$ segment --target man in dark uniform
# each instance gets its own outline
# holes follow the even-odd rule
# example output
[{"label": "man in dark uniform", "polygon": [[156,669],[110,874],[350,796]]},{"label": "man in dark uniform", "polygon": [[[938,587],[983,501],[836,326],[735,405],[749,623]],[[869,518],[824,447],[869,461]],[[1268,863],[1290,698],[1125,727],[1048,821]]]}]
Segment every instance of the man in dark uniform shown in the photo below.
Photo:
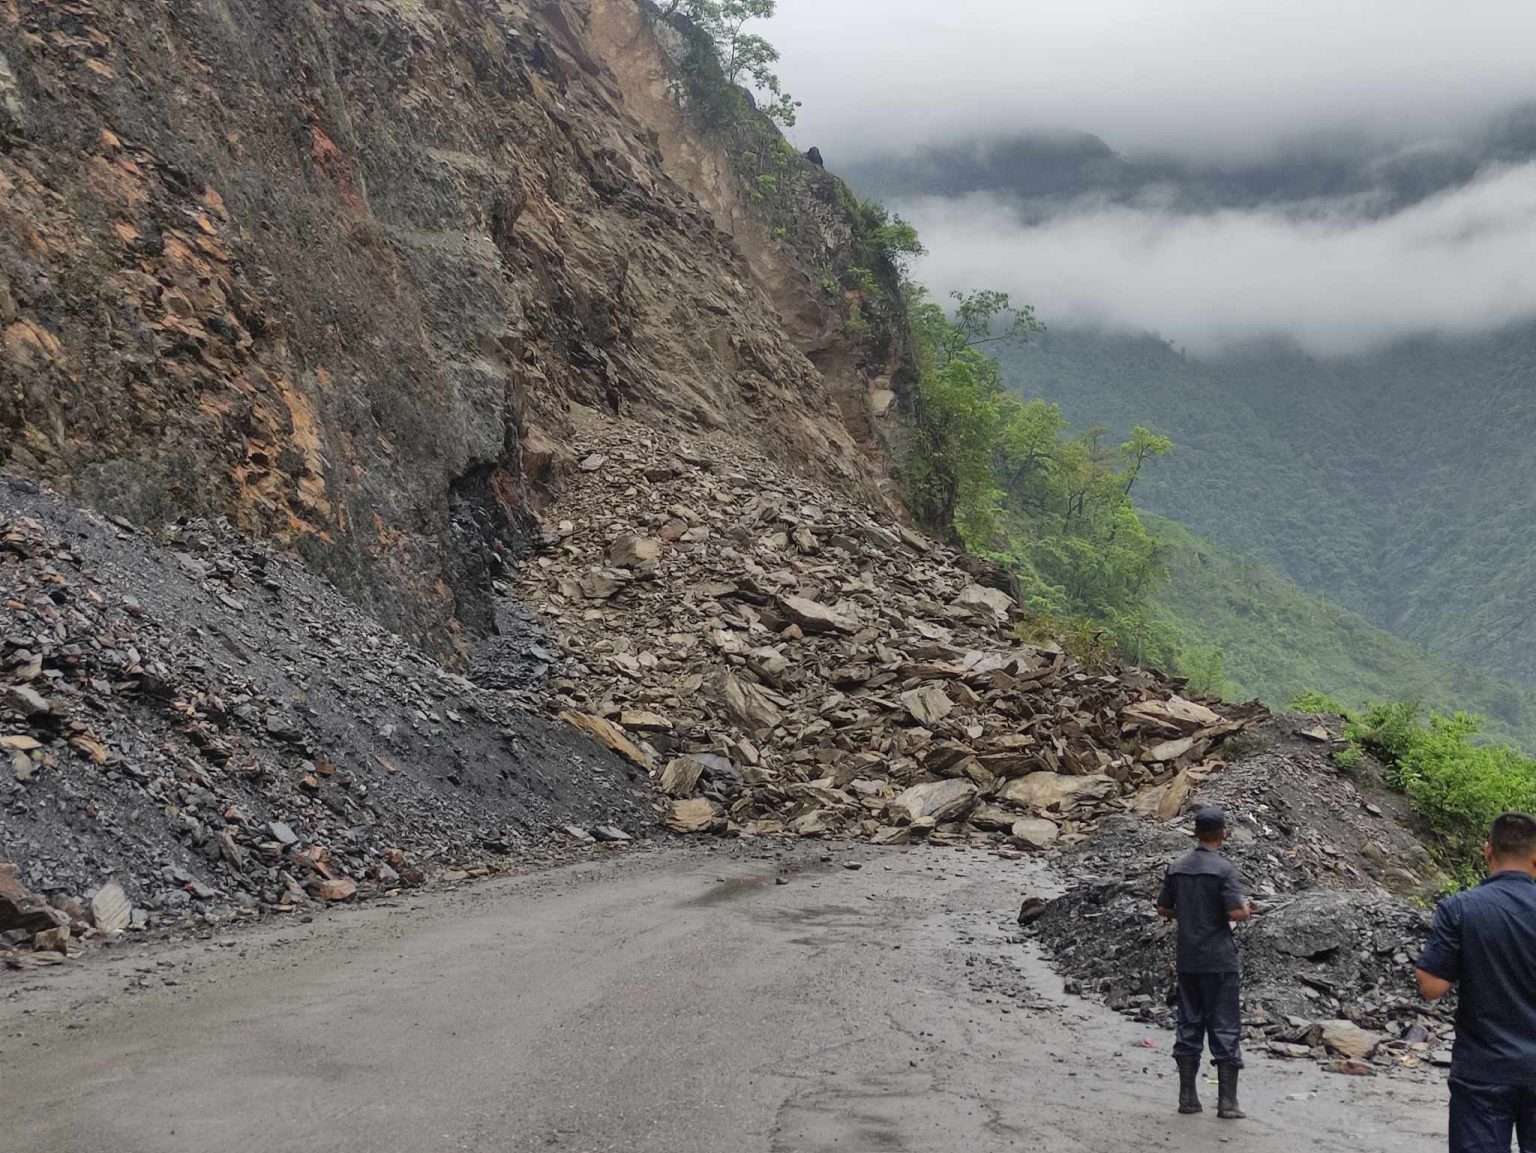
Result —
[{"label": "man in dark uniform", "polygon": [[1512,1135],[1518,1133],[1520,1153],[1536,1153],[1536,816],[1509,811],[1494,820],[1483,851],[1489,875],[1478,887],[1449,896],[1437,907],[1430,939],[1417,962],[1417,982],[1427,1000],[1439,1000],[1455,985],[1459,991],[1450,1086],[1449,1146],[1451,1153],[1509,1153]]},{"label": "man in dark uniform", "polygon": [[1202,1112],[1197,1090],[1199,1066],[1207,1035],[1218,1074],[1218,1116],[1227,1119],[1243,1118],[1237,1099],[1238,1072],[1241,1067],[1240,967],[1231,923],[1249,920],[1254,908],[1243,894],[1236,866],[1220,852],[1227,835],[1225,812],[1214,806],[1200,809],[1194,821],[1198,846],[1169,866],[1156,905],[1161,916],[1177,920],[1177,1035],[1173,1051],[1180,1078],[1179,1112],[1189,1114]]}]

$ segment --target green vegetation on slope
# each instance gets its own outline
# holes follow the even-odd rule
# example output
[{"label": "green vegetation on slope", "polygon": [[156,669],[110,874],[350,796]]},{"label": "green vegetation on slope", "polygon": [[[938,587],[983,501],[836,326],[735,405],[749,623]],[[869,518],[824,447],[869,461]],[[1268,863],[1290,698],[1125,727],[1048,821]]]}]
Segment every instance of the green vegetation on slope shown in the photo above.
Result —
[{"label": "green vegetation on slope", "polygon": [[1322,694],[1338,703],[1338,710],[1359,710],[1383,700],[1415,701],[1435,710],[1465,709],[1486,716],[1488,734],[1536,751],[1536,690],[1441,661],[1346,609],[1309,594],[1266,564],[1241,557],[1164,518],[1142,514],[1160,547],[1169,578],[1152,596],[1157,611],[1180,641],[1180,664],[1187,673],[1208,668],[1220,691],[1231,697],[1257,697],[1280,709],[1308,693]]},{"label": "green vegetation on slope", "polygon": [[1021,400],[1005,390],[998,364],[981,346],[998,341],[997,329],[1004,324],[1011,340],[1040,329],[1030,309],[1013,309],[1006,294],[985,291],[959,296],[952,316],[918,289],[907,287],[917,378],[911,405],[914,431],[904,471],[910,507],[923,523],[976,553],[1003,564],[1011,574],[1016,597],[1035,615],[1039,631],[1065,634],[1088,659],[1094,650],[1114,647],[1149,663],[1172,664],[1177,642],[1148,612],[1148,597],[1164,578],[1160,550],[1139,518],[1130,496],[1148,462],[1172,449],[1169,440],[1137,425],[1124,443],[1112,447],[1097,428],[1072,436],[1058,407],[1040,399]]},{"label": "green vegetation on slope", "polygon": [[1187,356],[1155,337],[1054,328],[1035,341],[996,346],[1006,381],[1019,395],[1051,399],[1076,424],[1101,423],[1121,434],[1140,422],[1153,425],[1174,439],[1179,452],[1137,488],[1143,507],[1175,519],[1215,542],[1271,564],[1294,580],[1436,655],[1518,680],[1536,682],[1536,504],[1530,480],[1536,459],[1536,326],[1524,326],[1475,339],[1417,339],[1353,357],[1318,359],[1280,343],[1206,359]]},{"label": "green vegetation on slope", "polygon": [[1396,703],[1376,706],[1349,720],[1348,735],[1354,746],[1368,748],[1387,763],[1390,783],[1404,791],[1439,840],[1442,858],[1462,884],[1475,884],[1483,872],[1481,848],[1491,821],[1505,810],[1536,812],[1536,761],[1509,747],[1475,742],[1479,722],[1463,713],[1450,714],[1428,713],[1413,704]]}]

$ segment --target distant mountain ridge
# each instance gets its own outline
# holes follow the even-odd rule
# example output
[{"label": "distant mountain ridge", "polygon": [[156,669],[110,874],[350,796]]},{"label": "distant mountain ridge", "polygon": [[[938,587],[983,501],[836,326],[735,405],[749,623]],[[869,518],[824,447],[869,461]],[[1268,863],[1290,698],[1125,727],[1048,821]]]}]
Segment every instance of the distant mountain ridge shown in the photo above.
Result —
[{"label": "distant mountain ridge", "polygon": [[893,201],[987,193],[1011,202],[1025,218],[1048,215],[1074,199],[1091,198],[1114,203],[1153,202],[1167,212],[1206,212],[1226,208],[1304,208],[1322,200],[1365,216],[1388,214],[1467,184],[1488,168],[1536,160],[1536,105],[1524,105],[1509,112],[1462,139],[1435,138],[1415,142],[1383,141],[1343,134],[1302,138],[1262,158],[1222,162],[1190,160],[1166,155],[1128,156],[1117,152],[1102,138],[1086,132],[1026,133],[1003,138],[973,138],[899,154],[866,157],[846,166],[848,180],[862,193]]}]

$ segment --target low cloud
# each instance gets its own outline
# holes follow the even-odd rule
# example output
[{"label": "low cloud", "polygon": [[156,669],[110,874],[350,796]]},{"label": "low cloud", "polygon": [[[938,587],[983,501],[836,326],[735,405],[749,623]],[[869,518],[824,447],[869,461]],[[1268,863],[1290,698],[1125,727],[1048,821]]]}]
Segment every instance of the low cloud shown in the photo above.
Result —
[{"label": "low cloud", "polygon": [[915,277],[936,292],[996,287],[1034,304],[1047,324],[1087,324],[1153,331],[1199,352],[1256,339],[1288,335],[1319,355],[1359,352],[1414,333],[1476,334],[1536,315],[1536,163],[1488,171],[1469,184],[1380,219],[1313,204],[1306,213],[1264,209],[1175,215],[1153,207],[1079,202],[1039,223],[1023,224],[1015,207],[981,193],[957,199],[917,199],[894,206],[918,226],[930,254],[914,268]]},{"label": "low cloud", "polygon": [[785,86],[804,102],[796,140],[819,145],[833,169],[864,157],[974,136],[1004,136],[1021,131],[1065,129],[1095,133],[1121,153],[1165,152],[1206,158],[1262,155],[1293,137],[1325,130],[1409,139],[1452,134],[1513,103],[1535,98],[1536,5],[1529,0],[1481,0],[1460,6],[1439,0],[1301,0],[1262,4],[1215,0],[946,0],[778,0],[778,16],[757,28],[780,48]]}]

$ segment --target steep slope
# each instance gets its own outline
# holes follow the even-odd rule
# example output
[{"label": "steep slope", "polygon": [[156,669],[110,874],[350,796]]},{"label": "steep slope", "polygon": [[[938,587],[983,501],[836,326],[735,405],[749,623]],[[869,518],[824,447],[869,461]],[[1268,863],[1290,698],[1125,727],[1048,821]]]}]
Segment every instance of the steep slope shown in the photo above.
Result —
[{"label": "steep slope", "polygon": [[794,245],[738,244],[719,225],[731,198],[724,150],[689,133],[657,88],[668,64],[663,45],[633,0],[554,3],[366,0],[188,5],[166,0],[6,0],[0,66],[0,464],[139,522],[228,513],[241,529],[294,548],[386,623],[450,654],[493,625],[488,580],[527,545],[529,503],[559,475],[566,406],[574,401],[645,420],[730,428],[758,437],[786,460],[874,491],[877,473],[841,422],[862,395],[861,354],[839,343],[840,293],[820,299]]},{"label": "steep slope", "polygon": [[1176,522],[1148,516],[1148,526],[1166,551],[1168,583],[1153,596],[1157,609],[1173,623],[1186,644],[1220,654],[1225,692],[1234,699],[1258,697],[1274,707],[1285,707],[1304,692],[1323,692],[1351,710],[1382,701],[1407,700],[1445,711],[1461,709],[1485,716],[1489,734],[1529,749],[1536,748],[1536,689],[1441,660],[1346,609],[1303,589],[1271,567],[1195,536]]},{"label": "steep slope", "polygon": [[1078,426],[1102,424],[1119,433],[1136,423],[1149,423],[1172,436],[1178,450],[1145,478],[1137,493],[1149,509],[1178,520],[1211,540],[1273,565],[1299,583],[1443,659],[1523,681],[1536,680],[1536,617],[1527,609],[1536,586],[1530,546],[1532,510],[1527,477],[1533,415],[1530,385],[1536,378],[1536,328],[1524,326],[1479,339],[1409,341],[1354,359],[1318,360],[1281,345],[1205,360],[1183,355],[1158,339],[1063,329],[999,354],[1013,388],[1057,401]]}]

